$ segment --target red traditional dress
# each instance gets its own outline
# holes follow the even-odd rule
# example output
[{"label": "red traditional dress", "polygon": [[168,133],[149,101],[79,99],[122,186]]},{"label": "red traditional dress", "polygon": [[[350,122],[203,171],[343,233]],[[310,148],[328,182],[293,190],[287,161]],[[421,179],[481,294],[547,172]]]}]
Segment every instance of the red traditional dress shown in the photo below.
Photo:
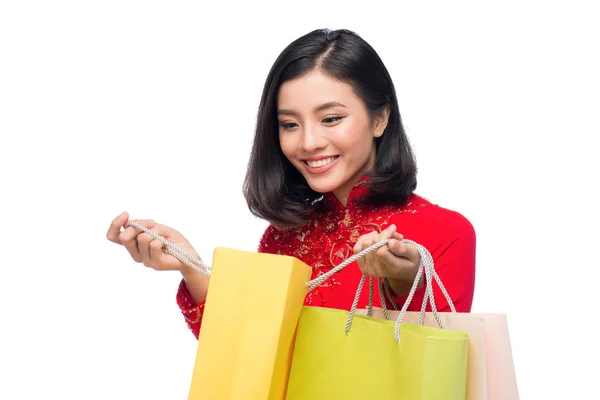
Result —
[{"label": "red traditional dress", "polygon": [[[470,312],[474,292],[476,236],[472,225],[466,218],[457,212],[440,207],[417,195],[412,195],[403,206],[368,206],[357,204],[368,192],[363,180],[352,189],[345,208],[332,194],[326,194],[323,199],[325,208],[311,216],[305,226],[281,231],[269,225],[260,241],[258,252],[294,256],[313,268],[312,279],[322,275],[354,254],[353,247],[360,236],[375,230],[381,233],[388,225],[395,224],[398,232],[403,236],[422,245],[431,253],[436,271],[449,294],[458,312]],[[307,295],[304,305],[350,310],[362,274],[355,261]],[[183,280],[177,293],[177,302],[191,331],[198,338],[204,303],[196,305]],[[434,297],[438,311],[450,311],[448,303],[434,281]],[[421,287],[416,293],[409,306],[408,311],[420,311],[425,289]],[[366,308],[368,300],[368,286],[366,284],[357,307]],[[375,284],[374,306],[381,307],[380,298]],[[405,303],[406,296],[393,298],[400,307]]]}]

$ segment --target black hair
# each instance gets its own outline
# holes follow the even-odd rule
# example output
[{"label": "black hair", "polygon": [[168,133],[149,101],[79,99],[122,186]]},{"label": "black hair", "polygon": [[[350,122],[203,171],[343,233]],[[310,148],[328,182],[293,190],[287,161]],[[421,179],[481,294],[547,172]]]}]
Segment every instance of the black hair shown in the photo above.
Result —
[{"label": "black hair", "polygon": [[280,146],[277,113],[277,98],[280,87],[285,82],[300,77],[317,68],[324,73],[353,87],[354,91],[364,102],[372,118],[389,105],[389,119],[382,136],[376,139],[376,156],[374,169],[369,174],[369,193],[363,203],[376,205],[387,204],[403,204],[417,187],[417,172],[416,161],[402,123],[395,89],[391,78],[384,64],[374,49],[354,32],[347,30],[330,30],[318,29],[295,40],[284,49],[274,63],[266,79],[258,111],[255,135],[244,183],[244,193],[249,209],[254,215],[266,220],[278,228],[294,227],[304,224],[308,216],[315,210],[315,202],[323,195],[312,190],[298,170],[292,165],[282,152]]}]

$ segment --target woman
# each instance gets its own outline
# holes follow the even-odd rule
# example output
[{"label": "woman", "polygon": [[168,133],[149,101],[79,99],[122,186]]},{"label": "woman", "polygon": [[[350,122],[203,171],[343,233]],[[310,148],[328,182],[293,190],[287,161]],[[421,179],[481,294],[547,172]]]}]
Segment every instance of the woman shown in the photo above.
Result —
[{"label": "woman", "polygon": [[[395,303],[402,305],[420,267],[420,256],[414,246],[400,241],[404,237],[420,244],[431,253],[438,273],[459,312],[470,312],[474,290],[475,268],[475,232],[469,221],[459,213],[435,205],[416,194],[416,163],[401,121],[394,85],[383,63],[373,48],[356,34],[346,30],[316,30],[292,42],[277,58],[266,80],[259,108],[254,142],[244,186],[245,195],[250,211],[270,223],[260,241],[258,251],[293,256],[312,266],[314,278],[321,275],[351,256],[384,239],[391,239],[386,245],[345,268],[306,296],[305,305],[349,309],[362,274],[388,278]],[[158,270],[180,270],[183,277],[177,295],[177,301],[190,329],[198,337],[209,278],[194,270],[162,251],[162,242],[128,224],[128,215],[124,212],[113,221],[107,234],[108,239],[125,247],[135,261]],[[147,220],[135,221],[199,258],[188,241],[174,229]],[[448,311],[448,303],[434,284],[434,295],[439,311]],[[424,289],[422,282],[408,310],[417,310],[422,303]],[[363,295],[358,307],[364,307],[367,299]]]}]

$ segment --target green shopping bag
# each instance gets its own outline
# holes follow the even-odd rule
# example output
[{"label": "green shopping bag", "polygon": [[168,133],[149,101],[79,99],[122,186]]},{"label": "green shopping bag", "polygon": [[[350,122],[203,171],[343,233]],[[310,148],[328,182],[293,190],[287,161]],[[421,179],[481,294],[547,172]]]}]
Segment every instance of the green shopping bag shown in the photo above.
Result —
[{"label": "green shopping bag", "polygon": [[[396,321],[375,318],[356,314],[357,300],[366,279],[365,275],[361,280],[354,303],[350,311],[307,306],[303,307],[298,325],[286,399],[293,400],[377,399],[436,400],[465,400],[468,348],[468,334],[443,329],[403,323],[402,321],[424,269],[428,280],[435,277],[430,253],[418,244],[424,262],[424,267],[419,271],[407,300]],[[380,296],[384,297],[380,280]],[[370,279],[371,294],[374,280]],[[434,302],[432,308],[437,315]],[[330,277],[325,275],[321,281]]]}]

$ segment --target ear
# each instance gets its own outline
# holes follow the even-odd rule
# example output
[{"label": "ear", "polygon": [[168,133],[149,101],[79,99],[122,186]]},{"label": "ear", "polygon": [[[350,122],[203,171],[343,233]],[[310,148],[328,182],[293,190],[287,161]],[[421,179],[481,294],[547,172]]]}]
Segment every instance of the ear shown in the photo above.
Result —
[{"label": "ear", "polygon": [[389,117],[390,113],[390,106],[388,103],[384,108],[373,120],[374,126],[373,134],[376,139],[382,136],[388,124]]}]

